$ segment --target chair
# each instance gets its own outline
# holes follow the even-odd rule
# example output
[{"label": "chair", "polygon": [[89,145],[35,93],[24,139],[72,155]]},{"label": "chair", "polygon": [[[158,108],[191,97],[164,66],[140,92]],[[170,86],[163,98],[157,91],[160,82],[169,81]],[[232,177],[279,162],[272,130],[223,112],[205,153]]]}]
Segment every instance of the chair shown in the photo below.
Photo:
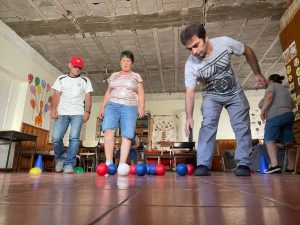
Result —
[{"label": "chair", "polygon": [[166,164],[163,162],[168,161],[167,164],[169,164],[169,168],[171,172],[172,166],[172,159],[173,161],[172,153],[171,149],[170,149],[173,144],[173,142],[168,142],[162,141],[157,144],[160,144],[161,148],[160,150],[150,150],[144,151],[144,162],[147,163],[149,159],[157,159],[157,163],[159,164],[161,163]]},{"label": "chair", "polygon": [[82,143],[82,148],[81,148],[79,153],[80,159],[80,165],[83,166],[83,167],[85,171],[89,171],[89,168],[91,172],[92,172],[96,170],[96,167],[98,155],[98,141],[96,140],[84,140]]},{"label": "chair", "polygon": [[188,159],[192,159],[193,165],[196,165],[197,163],[196,161],[197,157],[197,153],[195,149],[195,142],[174,142],[172,146],[171,145],[171,150],[173,154],[174,162],[174,168],[176,168],[177,160],[177,159],[181,159],[183,158]]},{"label": "chair", "polygon": [[285,172],[287,165],[287,160],[288,152],[291,151],[296,151],[296,156],[295,161],[294,170],[293,174],[297,174],[298,158],[299,158],[300,150],[300,145],[298,144],[293,144],[291,145],[285,145],[286,150],[285,153],[284,161],[283,166],[283,172]]}]

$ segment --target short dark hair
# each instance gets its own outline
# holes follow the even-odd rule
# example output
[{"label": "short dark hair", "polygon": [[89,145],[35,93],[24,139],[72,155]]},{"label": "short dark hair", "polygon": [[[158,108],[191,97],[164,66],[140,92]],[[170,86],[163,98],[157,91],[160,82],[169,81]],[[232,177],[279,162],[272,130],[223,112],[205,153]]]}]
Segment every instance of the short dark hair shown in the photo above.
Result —
[{"label": "short dark hair", "polygon": [[205,39],[206,37],[206,31],[203,24],[192,24],[188,26],[183,30],[182,31],[180,36],[181,42],[184,45],[186,45],[189,40],[191,40],[192,37],[196,35],[197,36],[201,39]]},{"label": "short dark hair", "polygon": [[285,78],[286,77],[277,74],[273,74],[271,75],[270,75],[268,79],[274,82],[282,84],[282,82]]},{"label": "short dark hair", "polygon": [[134,56],[132,52],[127,50],[128,51],[123,51],[120,56],[120,60],[124,57],[125,57],[129,58],[132,62],[133,64],[134,62]]}]

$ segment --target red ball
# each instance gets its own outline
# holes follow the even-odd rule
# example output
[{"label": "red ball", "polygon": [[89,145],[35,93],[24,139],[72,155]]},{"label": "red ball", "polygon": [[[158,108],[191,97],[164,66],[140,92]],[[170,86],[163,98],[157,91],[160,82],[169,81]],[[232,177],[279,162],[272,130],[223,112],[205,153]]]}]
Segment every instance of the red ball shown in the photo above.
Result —
[{"label": "red ball", "polygon": [[155,174],[159,176],[161,176],[165,175],[166,169],[164,165],[162,164],[158,164],[155,168]]},{"label": "red ball", "polygon": [[102,176],[106,174],[107,174],[108,170],[108,166],[104,163],[99,164],[96,168],[96,172],[98,175],[102,175]]},{"label": "red ball", "polygon": [[130,172],[128,172],[132,175],[136,175],[135,171],[136,165],[135,164],[131,164],[130,167]]},{"label": "red ball", "polygon": [[195,169],[193,165],[191,164],[187,164],[186,167],[187,165],[188,173],[186,174],[191,175],[194,173]]}]

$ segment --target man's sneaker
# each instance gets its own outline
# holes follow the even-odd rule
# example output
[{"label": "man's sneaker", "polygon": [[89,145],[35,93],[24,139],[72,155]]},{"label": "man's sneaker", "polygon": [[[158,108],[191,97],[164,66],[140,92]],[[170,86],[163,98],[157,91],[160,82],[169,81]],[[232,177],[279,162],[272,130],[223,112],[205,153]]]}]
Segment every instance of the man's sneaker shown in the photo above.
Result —
[{"label": "man's sneaker", "polygon": [[275,167],[270,167],[269,169],[265,171],[266,174],[277,173],[282,173],[282,171],[280,167],[278,166],[273,166]]},{"label": "man's sneaker", "polygon": [[63,171],[63,167],[64,163],[63,161],[57,161],[55,167],[55,172],[59,173]]},{"label": "man's sneaker", "polygon": [[207,176],[211,175],[210,173],[210,169],[206,166],[204,165],[201,165],[197,166],[197,167],[193,175],[196,176]]},{"label": "man's sneaker", "polygon": [[250,167],[245,165],[239,165],[236,170],[235,173],[236,176],[251,176],[251,174]]},{"label": "man's sneaker", "polygon": [[64,174],[73,174],[74,172],[73,167],[69,165],[65,165],[67,166],[64,166],[63,170]]}]

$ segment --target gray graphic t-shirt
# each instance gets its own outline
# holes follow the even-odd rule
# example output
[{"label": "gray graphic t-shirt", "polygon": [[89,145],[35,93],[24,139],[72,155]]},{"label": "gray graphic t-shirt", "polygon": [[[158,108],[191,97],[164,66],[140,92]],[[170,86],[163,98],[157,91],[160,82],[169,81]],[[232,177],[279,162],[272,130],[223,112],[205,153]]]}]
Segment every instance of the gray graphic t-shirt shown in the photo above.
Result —
[{"label": "gray graphic t-shirt", "polygon": [[231,64],[231,54],[239,55],[243,55],[245,48],[244,44],[233,39],[228,37],[221,37],[210,39],[213,47],[213,50],[211,54],[208,58],[200,59],[192,55],[190,55],[186,62],[185,67],[185,87],[195,87],[198,79],[204,86],[204,94],[225,95],[233,95],[239,92],[241,88],[238,83]]}]

